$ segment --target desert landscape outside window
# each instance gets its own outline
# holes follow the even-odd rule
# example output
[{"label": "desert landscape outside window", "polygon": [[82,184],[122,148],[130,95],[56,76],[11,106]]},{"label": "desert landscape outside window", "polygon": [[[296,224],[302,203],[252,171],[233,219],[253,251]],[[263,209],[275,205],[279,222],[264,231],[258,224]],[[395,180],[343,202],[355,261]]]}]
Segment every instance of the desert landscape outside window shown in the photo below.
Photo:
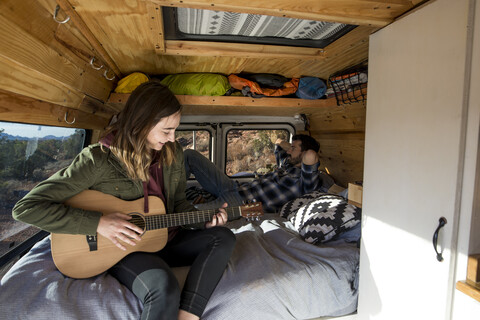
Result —
[{"label": "desert landscape outside window", "polygon": [[176,139],[180,144],[182,146],[183,150],[190,149],[196,150],[209,159],[211,159],[211,134],[206,130],[177,130],[175,133]]},{"label": "desert landscape outside window", "polygon": [[290,133],[286,130],[250,130],[240,130],[236,129],[229,131],[227,135],[226,158],[226,175],[235,177],[249,175],[261,175],[273,171],[276,166],[276,162],[274,154],[275,146],[275,141],[279,138],[289,141]]},{"label": "desert landscape outside window", "polygon": [[0,257],[41,230],[12,219],[11,211],[16,202],[29,192],[35,185],[52,175],[60,169],[69,165],[74,158],[83,148],[85,139],[86,131],[82,129],[68,128],[5,122],[0,122]]}]

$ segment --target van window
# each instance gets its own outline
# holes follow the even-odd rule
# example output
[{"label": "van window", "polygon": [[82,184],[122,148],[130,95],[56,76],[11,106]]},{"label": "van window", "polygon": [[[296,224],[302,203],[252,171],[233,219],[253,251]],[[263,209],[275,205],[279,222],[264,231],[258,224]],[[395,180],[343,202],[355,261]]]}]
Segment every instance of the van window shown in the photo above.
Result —
[{"label": "van window", "polygon": [[0,256],[35,234],[40,229],[14,220],[11,215],[11,211],[16,202],[29,192],[35,185],[44,180],[60,169],[69,165],[76,155],[82,150],[85,140],[86,131],[82,129],[77,129],[5,122],[0,122]]},{"label": "van window", "polygon": [[275,141],[279,138],[289,141],[290,135],[288,131],[283,129],[277,130],[255,130],[249,129],[241,130],[235,129],[228,131],[227,135],[226,158],[226,174],[233,177],[250,176],[257,174],[264,174],[273,171],[276,166],[276,161],[274,153],[275,145]]},{"label": "van window", "polygon": [[180,144],[184,150],[191,149],[195,150],[199,152],[207,158],[211,160],[211,135],[209,131],[205,130],[176,130],[176,139]]},{"label": "van window", "polygon": [[253,14],[186,8],[163,7],[163,15],[166,40],[188,40],[229,42],[280,45],[303,47],[323,48],[355,28],[357,26],[330,22],[309,20]]}]

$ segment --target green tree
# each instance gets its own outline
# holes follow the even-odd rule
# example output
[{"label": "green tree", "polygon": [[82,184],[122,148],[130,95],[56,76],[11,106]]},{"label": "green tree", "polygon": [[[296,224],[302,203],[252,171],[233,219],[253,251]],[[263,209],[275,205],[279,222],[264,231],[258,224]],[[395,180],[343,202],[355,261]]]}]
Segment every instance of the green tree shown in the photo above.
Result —
[{"label": "green tree", "polygon": [[63,159],[67,159],[74,158],[81,150],[83,146],[84,140],[84,135],[83,130],[77,129],[76,129],[74,134],[71,135],[63,144],[63,145],[65,152]]},{"label": "green tree", "polygon": [[273,142],[271,140],[270,134],[270,130],[268,131],[263,130],[258,132],[257,137],[259,138],[255,138],[252,142],[253,146],[253,149],[257,157],[258,157],[259,154],[263,153],[265,149],[270,150],[272,150],[274,146]]}]

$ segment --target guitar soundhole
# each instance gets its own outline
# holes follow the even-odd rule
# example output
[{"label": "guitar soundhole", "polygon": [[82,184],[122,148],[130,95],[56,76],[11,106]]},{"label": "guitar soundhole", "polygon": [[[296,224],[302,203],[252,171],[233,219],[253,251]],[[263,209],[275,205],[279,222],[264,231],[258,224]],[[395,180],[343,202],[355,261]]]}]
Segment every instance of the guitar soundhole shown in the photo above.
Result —
[{"label": "guitar soundhole", "polygon": [[145,231],[142,234],[145,232],[146,226],[145,220],[144,216],[138,213],[130,213],[129,215],[133,218],[129,220],[129,222],[137,226],[143,230]]}]

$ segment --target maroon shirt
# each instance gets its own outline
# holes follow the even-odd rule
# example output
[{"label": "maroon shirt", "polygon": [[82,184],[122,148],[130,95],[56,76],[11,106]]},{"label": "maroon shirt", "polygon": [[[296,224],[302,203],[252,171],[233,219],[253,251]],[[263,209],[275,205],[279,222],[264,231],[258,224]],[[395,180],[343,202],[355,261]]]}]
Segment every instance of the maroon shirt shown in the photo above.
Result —
[{"label": "maroon shirt", "polygon": [[162,166],[159,162],[158,158],[158,152],[149,168],[150,178],[147,185],[148,195],[156,196],[162,199],[163,202],[166,203],[164,193],[163,194],[164,186],[163,173]]}]

